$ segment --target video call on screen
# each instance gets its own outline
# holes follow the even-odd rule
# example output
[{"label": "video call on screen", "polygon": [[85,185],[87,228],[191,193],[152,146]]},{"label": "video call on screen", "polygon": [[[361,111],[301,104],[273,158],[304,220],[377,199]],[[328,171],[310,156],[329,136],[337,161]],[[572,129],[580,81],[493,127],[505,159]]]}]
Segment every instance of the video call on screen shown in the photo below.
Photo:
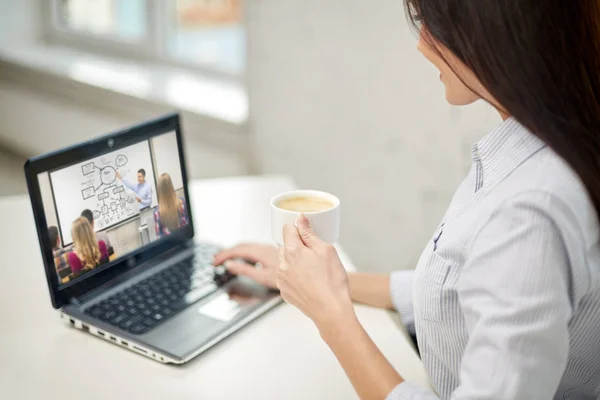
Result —
[{"label": "video call on screen", "polygon": [[44,211],[48,227],[48,234],[52,247],[54,264],[60,284],[64,284],[149,243],[172,233],[189,223],[188,206],[186,202],[176,134],[171,132],[71,166],[42,173],[38,177]]}]

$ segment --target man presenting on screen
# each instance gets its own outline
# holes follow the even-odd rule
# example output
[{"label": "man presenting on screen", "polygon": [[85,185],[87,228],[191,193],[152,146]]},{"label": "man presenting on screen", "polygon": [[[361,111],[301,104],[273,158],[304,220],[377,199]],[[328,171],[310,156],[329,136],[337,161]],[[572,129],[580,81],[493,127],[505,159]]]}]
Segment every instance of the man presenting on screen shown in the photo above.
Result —
[{"label": "man presenting on screen", "polygon": [[117,170],[116,177],[121,180],[124,186],[133,191],[136,195],[136,199],[138,203],[140,210],[150,206],[152,199],[152,189],[150,184],[145,180],[146,173],[144,169],[139,169],[137,172],[137,184],[134,185],[121,176],[121,175]]}]

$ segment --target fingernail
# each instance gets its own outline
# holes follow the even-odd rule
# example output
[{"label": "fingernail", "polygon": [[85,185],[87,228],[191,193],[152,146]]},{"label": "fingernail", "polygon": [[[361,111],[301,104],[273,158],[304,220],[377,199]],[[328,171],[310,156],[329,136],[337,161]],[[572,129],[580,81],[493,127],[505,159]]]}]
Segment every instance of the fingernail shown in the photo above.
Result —
[{"label": "fingernail", "polygon": [[304,214],[300,214],[297,218],[295,222],[295,226],[298,228],[299,227],[309,227],[310,225],[310,223]]},{"label": "fingernail", "polygon": [[229,268],[232,264],[233,263],[229,260],[227,261],[225,261],[223,265],[226,267],[224,268]]}]

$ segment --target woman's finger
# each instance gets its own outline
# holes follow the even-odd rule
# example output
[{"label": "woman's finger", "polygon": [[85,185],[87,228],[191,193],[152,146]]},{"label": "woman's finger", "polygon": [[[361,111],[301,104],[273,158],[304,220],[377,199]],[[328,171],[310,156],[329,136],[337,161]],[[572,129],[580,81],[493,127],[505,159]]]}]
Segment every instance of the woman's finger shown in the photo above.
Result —
[{"label": "woman's finger", "polygon": [[231,261],[227,261],[224,265],[229,272],[235,275],[247,276],[252,279],[261,284],[267,283],[267,272],[261,269],[258,269],[246,263],[242,262]]},{"label": "woman's finger", "polygon": [[286,252],[292,254],[306,246],[300,237],[298,230],[294,225],[288,225],[283,226],[283,238]]},{"label": "woman's finger", "polygon": [[241,244],[222,251],[218,253],[214,256],[213,265],[220,265],[229,260],[236,258],[240,258],[245,259],[252,262],[259,262],[257,253],[255,245],[249,244]]},{"label": "woman's finger", "polygon": [[305,215],[301,214],[297,220],[297,230],[301,239],[306,246],[313,249],[316,247],[320,246],[323,242],[314,232],[309,221]]}]

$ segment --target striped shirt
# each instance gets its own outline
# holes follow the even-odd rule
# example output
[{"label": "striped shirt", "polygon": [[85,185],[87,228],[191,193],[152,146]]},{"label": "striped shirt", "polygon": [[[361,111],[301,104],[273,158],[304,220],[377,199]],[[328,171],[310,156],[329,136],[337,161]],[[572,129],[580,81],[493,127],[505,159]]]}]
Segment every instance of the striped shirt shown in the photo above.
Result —
[{"label": "striped shirt", "polygon": [[473,147],[473,163],[469,174],[458,188],[442,221],[422,254],[415,271],[401,271],[391,274],[391,292],[394,303],[410,330],[416,331],[421,356],[435,393],[404,381],[393,390],[387,399],[600,399],[600,252],[597,214],[585,188],[577,176],[561,158],[514,119],[508,119]]}]

